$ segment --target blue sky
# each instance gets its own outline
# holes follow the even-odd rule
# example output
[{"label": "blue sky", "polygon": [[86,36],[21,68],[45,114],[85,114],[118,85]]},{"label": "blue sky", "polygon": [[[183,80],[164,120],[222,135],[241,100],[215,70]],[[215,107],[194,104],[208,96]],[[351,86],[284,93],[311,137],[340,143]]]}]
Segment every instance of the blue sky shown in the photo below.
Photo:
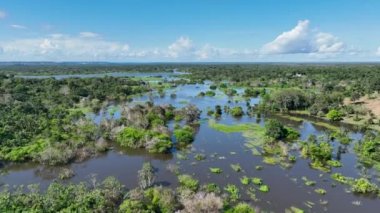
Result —
[{"label": "blue sky", "polygon": [[345,0],[323,1],[293,0],[132,0],[0,0],[0,61],[105,61],[126,62],[175,61],[243,61],[253,62],[264,61],[380,61],[380,0]]}]

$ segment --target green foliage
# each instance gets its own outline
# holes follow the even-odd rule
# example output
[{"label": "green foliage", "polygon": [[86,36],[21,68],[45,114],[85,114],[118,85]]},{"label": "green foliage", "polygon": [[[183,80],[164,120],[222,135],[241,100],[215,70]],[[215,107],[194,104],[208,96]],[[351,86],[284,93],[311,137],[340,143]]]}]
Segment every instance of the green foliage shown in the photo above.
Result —
[{"label": "green foliage", "polygon": [[221,191],[220,187],[216,184],[214,183],[210,183],[208,184],[203,187],[206,192],[210,193],[214,193],[219,194]]},{"label": "green foliage", "polygon": [[175,129],[174,131],[174,134],[178,143],[182,145],[186,145],[191,143],[194,139],[194,134],[193,129],[189,126],[185,126],[179,129]]},{"label": "green foliage", "polygon": [[225,213],[255,213],[255,210],[249,205],[245,203],[238,203],[237,205],[225,211]]},{"label": "green foliage", "polygon": [[242,176],[244,177],[240,178],[240,182],[244,185],[248,185],[250,183],[251,179],[246,176]]},{"label": "green foliage", "polygon": [[236,106],[230,109],[230,114],[235,117],[239,117],[243,115],[244,113],[242,107],[238,106]]},{"label": "green foliage", "polygon": [[232,184],[229,184],[223,189],[229,193],[229,198],[231,202],[235,202],[240,198],[240,194],[239,190],[236,186]]},{"label": "green foliage", "polygon": [[216,94],[214,91],[210,90],[206,92],[205,95],[211,97],[215,96]]},{"label": "green foliage", "polygon": [[150,152],[157,153],[161,153],[166,152],[172,147],[172,143],[169,136],[165,134],[161,134],[161,133],[150,130],[139,129],[132,127],[126,127],[120,132],[118,134],[115,141],[123,147],[136,148],[147,148]]},{"label": "green foliage", "polygon": [[314,168],[323,170],[328,169],[328,166],[332,164],[337,165],[337,163],[333,161],[331,161],[333,148],[332,147],[330,143],[326,142],[319,142],[321,143],[315,142],[305,142],[301,144],[301,153],[305,156],[310,158],[312,162],[312,167]]},{"label": "green foliage", "polygon": [[192,176],[185,174],[178,176],[178,180],[181,186],[186,188],[192,191],[196,191],[198,189],[199,185],[199,181],[195,179]]},{"label": "green foliage", "polygon": [[211,167],[210,169],[209,167],[210,172],[217,174],[219,174],[223,172],[223,170],[219,168],[215,167]]},{"label": "green foliage", "polygon": [[259,191],[264,192],[269,192],[269,186],[265,185],[261,185],[260,184]]},{"label": "green foliage", "polygon": [[263,183],[262,179],[257,177],[253,177],[255,178],[252,178],[252,183],[254,183],[256,185],[262,185]]},{"label": "green foliage", "polygon": [[90,187],[84,183],[63,185],[59,183],[52,183],[47,190],[41,193],[38,189],[38,186],[32,185],[28,187],[28,191],[21,188],[15,191],[9,191],[6,189],[0,193],[0,211],[3,212],[95,212],[106,211],[110,212],[114,211],[121,200],[124,192],[122,185],[114,178],[107,178],[102,183],[98,184],[94,187]]},{"label": "green foliage", "polygon": [[359,178],[359,179],[354,180],[352,184],[352,191],[358,193],[366,194],[371,193],[376,193],[379,191],[378,187],[374,184],[369,182],[367,179],[363,178]]},{"label": "green foliage", "polygon": [[318,188],[314,190],[315,192],[319,194],[324,195],[326,194],[326,190],[321,188]]},{"label": "green foliage", "polygon": [[240,165],[241,164],[232,164],[230,165],[232,169],[236,172],[238,172],[242,171],[242,169]]},{"label": "green foliage", "polygon": [[266,121],[265,126],[265,134],[268,136],[277,140],[286,138],[288,134],[288,131],[278,120],[270,119]]},{"label": "green foliage", "polygon": [[343,119],[344,115],[344,113],[338,110],[334,109],[333,109],[329,111],[326,115],[327,118],[332,121],[339,121]]}]

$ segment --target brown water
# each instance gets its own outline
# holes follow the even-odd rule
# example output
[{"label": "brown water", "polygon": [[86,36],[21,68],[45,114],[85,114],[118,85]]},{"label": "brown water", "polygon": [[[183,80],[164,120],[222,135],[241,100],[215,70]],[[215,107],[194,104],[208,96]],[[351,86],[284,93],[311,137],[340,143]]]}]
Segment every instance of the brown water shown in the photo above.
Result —
[{"label": "brown water", "polygon": [[[262,162],[262,156],[253,156],[252,151],[245,147],[246,140],[241,133],[232,133],[228,134],[216,131],[208,126],[206,111],[208,107],[213,109],[216,104],[224,105],[228,104],[232,106],[237,105],[245,107],[245,101],[228,103],[228,98],[218,91],[216,97],[195,97],[201,91],[208,91],[210,81],[203,85],[183,85],[168,91],[166,96],[161,98],[155,93],[149,94],[136,98],[135,103],[151,100],[156,104],[172,104],[178,108],[192,102],[203,110],[201,125],[191,149],[183,150],[175,150],[170,154],[151,154],[141,150],[129,150],[116,147],[112,150],[95,158],[79,163],[74,163],[67,166],[73,169],[76,175],[66,182],[76,182],[89,180],[93,176],[102,179],[108,176],[115,176],[128,188],[135,188],[137,184],[137,172],[144,162],[151,162],[157,170],[156,184],[172,187],[178,186],[176,176],[167,169],[168,164],[179,165],[181,173],[193,174],[202,183],[217,183],[221,187],[231,183],[239,186],[242,199],[266,211],[283,212],[292,205],[303,209],[308,212],[379,212],[380,206],[380,199],[346,193],[347,186],[338,184],[334,187],[334,181],[330,179],[330,174],[335,172],[339,172],[346,176],[353,177],[358,177],[363,174],[370,176],[375,183],[379,184],[377,171],[366,169],[358,163],[352,149],[354,143],[346,147],[346,152],[339,156],[343,164],[342,168],[334,168],[331,173],[325,173],[310,168],[308,159],[297,158],[296,162],[289,168],[284,168],[279,165],[268,165]],[[4,173],[0,178],[1,184],[17,185],[24,184],[40,183],[43,188],[56,179],[61,167],[47,167],[31,163],[5,165],[2,169]],[[241,176],[260,177],[271,188],[269,193],[255,192],[259,201],[252,201],[245,193],[247,186],[241,185],[240,180]],[[301,139],[306,139],[310,134],[323,135],[326,129],[315,126],[308,121],[299,122],[278,118],[286,124],[299,130],[301,134]],[[244,116],[240,119],[236,119],[224,114],[219,122],[227,124],[259,122],[262,126],[267,118],[263,115],[260,122],[254,117]],[[102,119],[118,119],[121,114],[117,111],[110,116],[110,110],[104,110],[97,114],[88,116],[97,123]],[[316,187],[306,186],[302,180],[303,176],[317,182]],[[239,163],[244,171],[238,173],[232,170],[230,164]],[[223,170],[223,174],[213,174],[209,172],[209,167],[218,167]],[[206,154],[206,160],[196,161],[193,156],[198,153]],[[327,195],[319,195],[313,191],[317,188],[323,188],[327,190]],[[352,131],[351,136],[355,141],[362,137],[361,133]],[[178,98],[174,99],[169,97],[172,92],[176,92]],[[341,145],[337,142],[332,142],[336,151]],[[252,105],[259,102],[259,97],[250,101]],[[254,168],[258,165],[263,166],[263,170],[258,171]],[[187,156],[187,159],[178,158],[178,153]],[[359,206],[351,204],[355,201],[360,202]],[[290,151],[297,156],[298,151]]]}]

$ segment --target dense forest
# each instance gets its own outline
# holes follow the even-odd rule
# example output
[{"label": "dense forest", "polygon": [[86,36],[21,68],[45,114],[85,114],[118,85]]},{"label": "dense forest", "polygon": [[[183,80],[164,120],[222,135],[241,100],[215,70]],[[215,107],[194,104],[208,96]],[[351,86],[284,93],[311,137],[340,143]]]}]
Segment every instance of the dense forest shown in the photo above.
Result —
[{"label": "dense forest", "polygon": [[[306,159],[311,169],[330,174],[331,179],[348,187],[352,193],[379,196],[380,189],[369,176],[349,177],[334,170],[343,166],[340,156],[348,151],[350,145],[358,161],[367,169],[380,170],[380,100],[380,65],[376,64],[225,64],[221,63],[187,64],[165,63],[149,64],[8,63],[0,64],[0,158],[2,166],[31,162],[46,166],[65,166],[95,158],[112,149],[129,150],[143,150],[150,154],[176,155],[178,163],[167,167],[175,175],[177,183],[176,188],[161,185],[155,182],[157,170],[150,162],[145,162],[138,172],[138,186],[128,190],[117,178],[109,177],[98,183],[96,179],[78,183],[63,182],[76,174],[70,169],[64,168],[59,174],[59,179],[40,192],[39,186],[31,185],[26,189],[21,186],[14,188],[3,187],[0,196],[0,209],[5,212],[16,211],[55,212],[59,211],[134,212],[256,212],[249,202],[241,198],[241,188],[229,183],[223,187],[213,183],[202,183],[191,173],[179,173],[180,160],[187,160],[183,153],[194,153],[195,162],[201,162],[208,158],[216,158],[217,154],[207,155],[191,147],[198,133],[207,127],[226,134],[239,132],[249,141],[248,146],[255,155],[263,155],[263,163],[290,168],[301,158]],[[248,189],[246,193],[252,201],[259,202],[255,194],[270,192],[269,185],[261,178],[244,176],[239,178],[240,184]],[[87,73],[149,73],[182,73],[174,78],[158,76],[154,77],[115,77],[111,76],[86,77]],[[325,129],[321,135],[314,133],[301,140],[301,130],[291,122],[301,123],[305,120]],[[359,130],[363,136],[354,143],[349,133],[352,129]],[[223,175],[225,168],[209,167],[209,173],[216,175]],[[189,86],[193,87],[194,97],[178,95]],[[246,174],[239,163],[231,164],[231,168],[234,172]],[[56,79],[55,75],[80,74],[84,76]],[[308,186],[315,186],[314,182],[302,176],[302,181]],[[304,212],[299,208],[289,206],[288,212]],[[325,195],[327,190],[316,187],[315,193]],[[109,117],[98,121],[93,118],[106,113]],[[253,120],[257,123],[240,123],[242,118]],[[264,168],[258,164],[253,171],[259,171]],[[222,122],[229,119],[233,121],[227,124]],[[344,129],[345,125],[350,126],[350,131]],[[252,104],[251,99],[260,100]]]}]

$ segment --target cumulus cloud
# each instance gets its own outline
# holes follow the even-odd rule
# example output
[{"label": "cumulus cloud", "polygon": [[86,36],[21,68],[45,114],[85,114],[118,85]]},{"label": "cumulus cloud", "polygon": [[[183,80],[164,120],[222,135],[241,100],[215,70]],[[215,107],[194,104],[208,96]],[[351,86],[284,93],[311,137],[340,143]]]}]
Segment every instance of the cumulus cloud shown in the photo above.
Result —
[{"label": "cumulus cloud", "polygon": [[27,27],[23,25],[13,24],[9,26],[15,29],[19,29],[24,30],[22,29],[27,29]]},{"label": "cumulus cloud", "polygon": [[378,47],[376,54],[378,56],[380,56],[380,47]]},{"label": "cumulus cloud", "polygon": [[309,26],[311,22],[308,20],[301,20],[294,28],[281,34],[271,42],[268,43],[263,46],[261,52],[265,54],[294,54],[301,53],[324,54],[333,54],[338,53],[343,51],[345,46],[343,42],[339,40],[336,36],[328,33],[312,31]]},{"label": "cumulus cloud", "polygon": [[5,18],[7,14],[3,11],[1,9],[0,12],[0,19],[1,19]]},{"label": "cumulus cloud", "polygon": [[187,56],[191,55],[194,49],[193,48],[192,40],[188,37],[187,37],[182,36],[178,39],[168,47],[168,56],[175,58]]},{"label": "cumulus cloud", "polygon": [[96,38],[83,37],[79,36],[75,37],[59,34],[54,34],[43,38],[23,39],[0,43],[4,53],[8,58],[15,59],[21,58],[24,60],[106,60],[111,58],[118,59],[128,56],[129,52],[129,45],[127,44]]}]

